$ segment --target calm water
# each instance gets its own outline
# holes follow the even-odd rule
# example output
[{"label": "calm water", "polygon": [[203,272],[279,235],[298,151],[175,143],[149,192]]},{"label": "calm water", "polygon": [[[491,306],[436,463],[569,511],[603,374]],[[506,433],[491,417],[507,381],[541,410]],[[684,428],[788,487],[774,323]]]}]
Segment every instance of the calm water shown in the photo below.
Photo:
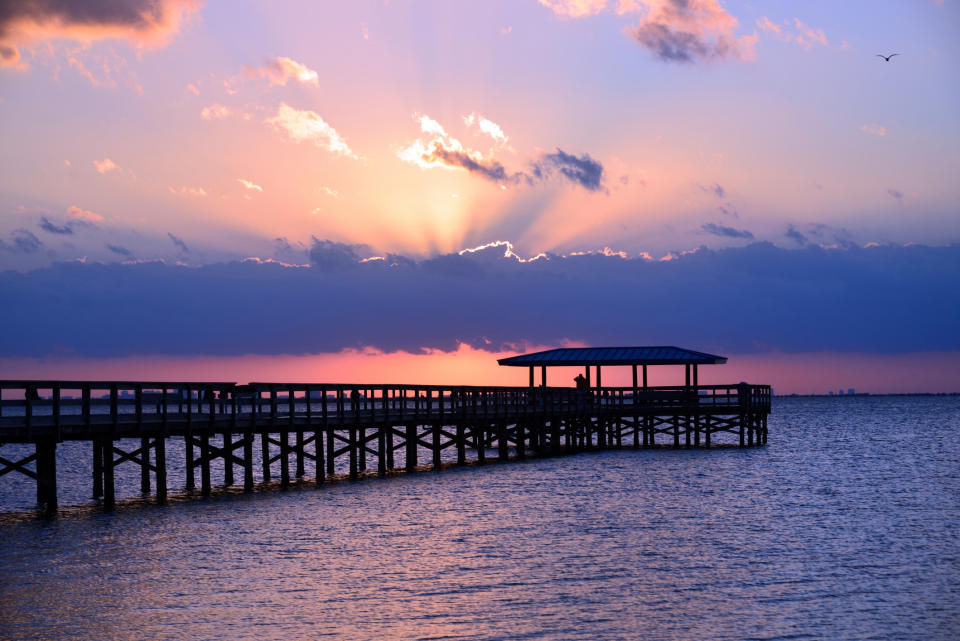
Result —
[{"label": "calm water", "polygon": [[[7,639],[770,639],[955,639],[960,637],[960,404],[959,398],[778,399],[770,423],[770,446],[749,450],[611,452],[334,484],[326,487],[179,502],[164,508],[126,506],[113,515],[79,513],[56,520],[0,523],[0,638]],[[10,491],[0,496],[7,510],[24,502]],[[74,468],[88,464],[78,451]]]}]

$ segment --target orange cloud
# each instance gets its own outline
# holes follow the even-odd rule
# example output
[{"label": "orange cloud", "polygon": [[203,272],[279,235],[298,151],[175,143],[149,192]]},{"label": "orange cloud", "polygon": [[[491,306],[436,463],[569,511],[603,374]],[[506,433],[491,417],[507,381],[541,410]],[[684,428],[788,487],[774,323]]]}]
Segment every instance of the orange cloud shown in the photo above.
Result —
[{"label": "orange cloud", "polygon": [[244,71],[249,75],[268,79],[270,86],[278,85],[285,86],[291,81],[304,85],[319,86],[319,79],[318,72],[297,61],[287,57],[271,58],[264,66],[258,68],[244,67]]},{"label": "orange cloud", "polygon": [[200,114],[201,118],[205,120],[210,120],[223,119],[229,117],[233,112],[227,107],[220,104],[213,104],[208,106],[203,107]]},{"label": "orange cloud", "polygon": [[119,171],[122,169],[117,164],[108,157],[101,161],[95,160],[92,162],[99,174],[105,174],[114,171]]},{"label": "orange cloud", "polygon": [[46,40],[67,39],[86,43],[110,39],[123,39],[136,46],[162,46],[170,37],[178,32],[183,21],[201,8],[202,0],[88,0],[20,0],[6,4],[0,15],[0,66],[8,67],[17,65],[21,57],[19,47]]},{"label": "orange cloud", "polygon": [[539,3],[549,8],[558,15],[574,18],[582,17],[596,14],[604,10],[607,4],[607,0],[539,0]]},{"label": "orange cloud", "polygon": [[89,222],[100,222],[104,220],[104,217],[89,210],[85,210],[75,206],[69,206],[67,209],[67,214],[68,218]]},{"label": "orange cloud", "polygon": [[823,30],[810,27],[797,18],[793,18],[792,22],[786,19],[782,24],[774,23],[765,15],[756,21],[757,28],[771,34],[779,40],[796,44],[808,50],[816,44],[828,47],[828,40]]}]

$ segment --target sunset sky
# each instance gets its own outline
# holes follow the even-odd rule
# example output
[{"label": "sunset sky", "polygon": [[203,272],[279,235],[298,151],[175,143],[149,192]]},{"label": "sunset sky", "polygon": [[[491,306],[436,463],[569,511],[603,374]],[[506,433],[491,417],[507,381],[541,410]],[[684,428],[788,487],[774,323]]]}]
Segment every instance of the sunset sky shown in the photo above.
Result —
[{"label": "sunset sky", "polygon": [[[342,359],[374,349],[397,362],[424,350],[489,358],[524,347],[563,344],[672,344],[797,364],[795,375],[775,371],[783,391],[821,391],[861,380],[879,390],[916,389],[920,370],[935,383],[958,373],[952,357],[960,348],[960,131],[960,4],[954,0],[753,2],[706,0],[355,0],[344,2],[221,0],[25,0],[0,6],[0,271],[0,296],[13,303],[1,313],[0,361],[12,375],[56,375],[66,359],[112,359],[332,355]],[[835,382],[816,379],[816,353],[859,366]],[[877,357],[903,375],[874,386]],[[424,307],[455,293],[458,312]],[[232,327],[233,344],[208,324]],[[708,292],[702,302],[688,294],[691,286]],[[314,377],[337,378],[328,367]]]}]

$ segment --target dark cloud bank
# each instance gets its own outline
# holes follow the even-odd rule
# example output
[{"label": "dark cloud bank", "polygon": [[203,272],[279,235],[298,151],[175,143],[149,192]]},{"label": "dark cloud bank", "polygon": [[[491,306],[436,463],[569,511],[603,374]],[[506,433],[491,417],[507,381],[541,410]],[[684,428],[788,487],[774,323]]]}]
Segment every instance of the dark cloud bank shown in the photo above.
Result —
[{"label": "dark cloud bank", "polygon": [[788,251],[763,242],[719,251],[703,249],[667,262],[589,255],[520,263],[496,247],[463,256],[451,254],[417,262],[397,255],[362,263],[358,247],[318,240],[311,251],[312,267],[291,268],[275,262],[244,261],[191,268],[160,263],[102,264],[63,263],[26,273],[0,272],[1,321],[0,356],[172,354],[221,355],[324,352],[362,346],[415,351],[425,347],[453,349],[459,340],[481,348],[496,349],[525,341],[550,345],[568,337],[596,345],[639,344],[678,344],[725,354],[768,350],[896,352],[960,349],[960,247],[888,246],[826,250],[813,246]]}]

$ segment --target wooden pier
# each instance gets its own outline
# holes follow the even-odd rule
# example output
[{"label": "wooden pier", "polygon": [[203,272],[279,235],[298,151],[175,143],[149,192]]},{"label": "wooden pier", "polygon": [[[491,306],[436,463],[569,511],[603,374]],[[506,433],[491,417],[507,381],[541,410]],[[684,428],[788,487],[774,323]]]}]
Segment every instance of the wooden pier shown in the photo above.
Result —
[{"label": "wooden pier", "polygon": [[[597,367],[596,388],[534,387],[532,365],[530,387],[267,383],[9,380],[0,381],[0,477],[15,471],[36,480],[37,500],[49,513],[57,510],[57,445],[67,440],[90,443],[92,495],[108,510],[114,509],[116,493],[115,469],[124,462],[140,466],[140,491],[162,503],[167,500],[167,444],[172,439],[183,439],[185,456],[186,490],[209,494],[215,486],[240,486],[248,492],[255,488],[254,464],[258,462],[262,481],[278,480],[282,488],[305,479],[305,461],[312,461],[317,474],[312,481],[320,485],[334,475],[338,461],[351,479],[370,472],[385,476],[397,470],[413,471],[429,464],[434,470],[442,468],[444,450],[458,464],[619,448],[708,447],[722,443],[744,447],[766,444],[771,392],[767,385],[697,385],[688,364],[686,386],[646,387],[646,364],[640,387],[635,363],[632,387],[600,387],[600,371]],[[7,444],[33,444],[33,453],[21,458],[3,456]],[[211,478],[211,462],[221,460],[223,479]]]}]

